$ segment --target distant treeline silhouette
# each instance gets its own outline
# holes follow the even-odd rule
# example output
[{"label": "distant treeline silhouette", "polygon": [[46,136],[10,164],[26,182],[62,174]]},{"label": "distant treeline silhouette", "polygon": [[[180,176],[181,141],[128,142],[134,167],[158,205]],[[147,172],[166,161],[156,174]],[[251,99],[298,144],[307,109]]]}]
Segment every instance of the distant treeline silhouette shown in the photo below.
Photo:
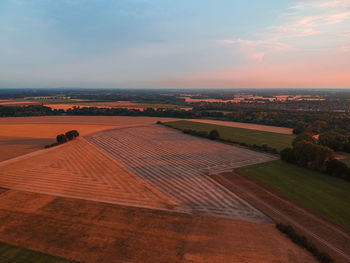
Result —
[{"label": "distant treeline silhouette", "polygon": [[163,117],[186,118],[202,118],[241,122],[293,128],[294,134],[299,134],[308,131],[317,134],[335,129],[340,133],[346,135],[350,135],[350,119],[347,113],[333,112],[286,110],[276,110],[265,108],[259,104],[255,107],[238,104],[232,107],[231,112],[224,113],[220,111],[209,111],[203,106],[196,106],[191,110],[168,108],[149,108],[144,110],[121,108],[107,108],[85,107],[77,107],[66,111],[62,110],[53,110],[48,107],[40,105],[18,106],[0,106],[0,117],[42,116],[59,115],[99,116],[142,116]]}]

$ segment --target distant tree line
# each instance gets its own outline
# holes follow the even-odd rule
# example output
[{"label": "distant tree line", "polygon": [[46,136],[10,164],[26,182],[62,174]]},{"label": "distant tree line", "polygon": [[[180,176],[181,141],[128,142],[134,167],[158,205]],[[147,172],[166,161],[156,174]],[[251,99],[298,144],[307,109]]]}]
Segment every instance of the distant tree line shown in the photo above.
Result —
[{"label": "distant tree line", "polygon": [[299,134],[305,132],[309,132],[314,134],[318,134],[334,130],[343,135],[350,135],[350,117],[347,113],[327,112],[317,112],[281,110],[271,110],[262,105],[257,105],[254,107],[251,105],[242,105],[238,104],[233,106],[232,111],[227,113],[219,111],[208,111],[203,105],[195,106],[192,110],[188,110],[168,108],[149,108],[144,110],[121,108],[76,107],[72,109],[68,109],[66,112],[62,110],[52,110],[51,108],[40,105],[18,106],[0,106],[0,117],[40,116],[49,115],[68,115],[91,116],[142,116],[163,117],[186,118],[202,118],[241,122],[293,128],[294,134]]},{"label": "distant tree line", "polygon": [[[311,169],[331,175],[345,180],[350,181],[350,168],[344,163],[334,158],[334,151],[329,146],[329,141],[316,141],[312,134],[308,133],[302,133],[295,138],[292,144],[293,148],[286,148],[280,152],[281,159],[288,162],[307,168]],[[327,134],[322,136],[328,136]]]},{"label": "distant tree line", "polygon": [[45,146],[45,148],[48,148],[62,144],[74,139],[75,138],[79,136],[79,132],[76,130],[73,130],[69,131],[64,134],[60,134],[56,136],[56,142],[49,145]]}]

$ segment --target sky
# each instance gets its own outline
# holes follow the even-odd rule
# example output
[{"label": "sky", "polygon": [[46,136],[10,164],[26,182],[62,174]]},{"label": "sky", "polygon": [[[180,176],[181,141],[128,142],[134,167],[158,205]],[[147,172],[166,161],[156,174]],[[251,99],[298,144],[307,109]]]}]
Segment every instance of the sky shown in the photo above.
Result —
[{"label": "sky", "polygon": [[45,88],[68,87],[97,88],[350,88],[350,0],[187,0],[17,0],[0,0],[0,88]]}]

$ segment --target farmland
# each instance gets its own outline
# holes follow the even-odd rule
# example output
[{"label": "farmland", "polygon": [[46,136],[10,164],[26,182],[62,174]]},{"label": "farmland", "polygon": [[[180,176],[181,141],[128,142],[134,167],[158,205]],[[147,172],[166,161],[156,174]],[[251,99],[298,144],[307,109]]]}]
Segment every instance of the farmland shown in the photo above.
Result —
[{"label": "farmland", "polygon": [[6,188],[58,195],[62,196],[107,202],[112,203],[119,203],[137,206],[156,207],[165,209],[174,207],[176,204],[146,183],[97,150],[83,139],[78,139],[66,145],[53,148],[43,154],[33,154],[27,158],[20,158],[0,163],[1,167],[0,176],[0,185]]},{"label": "farmland", "polygon": [[[236,194],[212,179],[212,175],[223,172],[231,172],[234,168],[276,160],[276,156],[258,152],[210,140],[187,135],[176,130],[154,124],[159,118],[142,117],[56,116],[48,117],[0,118],[0,126],[5,127],[2,131],[17,141],[26,133],[38,140],[72,129],[77,129],[83,136],[66,144],[20,156],[0,162],[0,242],[65,259],[81,262],[174,262],[275,262],[316,262],[310,255],[296,246],[276,229],[271,219]],[[11,253],[12,246],[5,246],[4,253]],[[175,120],[168,118],[161,121]]]},{"label": "farmland", "polygon": [[306,169],[281,161],[277,161],[240,168],[235,171],[252,177],[267,186],[283,194],[329,219],[341,225],[350,231],[350,209],[349,205],[350,199],[350,183],[341,180],[330,176]]},{"label": "farmland", "polygon": [[99,131],[105,129],[115,128],[117,126],[109,125],[103,125],[83,124],[79,125],[75,124],[55,124],[35,123],[37,124],[29,123],[0,123],[0,161],[10,159],[25,154],[39,150],[44,148],[44,146],[52,143],[55,141],[58,134],[66,132],[73,129],[78,129],[81,135],[85,135],[90,133]]},{"label": "farmland", "polygon": [[78,199],[64,198],[32,193],[25,193],[26,199],[37,205],[30,207],[23,206],[23,193],[14,190],[10,190],[1,196],[0,209],[0,240],[14,245],[80,262],[97,262],[102,263],[125,262],[175,262],[209,263],[214,262],[242,262],[253,263],[257,262],[316,263],[312,257],[278,232],[273,225],[248,222],[211,217],[205,217],[182,213],[123,206]]},{"label": "farmland", "polygon": [[97,133],[86,137],[89,141],[110,155],[141,178],[159,189],[189,211],[200,214],[221,216],[230,218],[243,219],[253,221],[267,221],[264,216],[237,197],[209,179],[204,175],[224,171],[229,171],[237,167],[277,159],[273,156],[256,152],[186,135],[174,130],[156,125],[149,126],[124,128]]},{"label": "farmland", "polygon": [[251,145],[255,144],[259,146],[266,144],[271,147],[275,148],[279,151],[287,147],[290,147],[294,136],[292,135],[275,133],[257,130],[232,127],[225,126],[207,123],[188,121],[176,121],[164,123],[171,127],[182,130],[187,129],[192,129],[198,131],[205,131],[209,132],[215,128],[219,133],[221,138],[228,141],[232,141],[236,142],[249,144]]},{"label": "farmland", "polygon": [[195,119],[191,119],[187,121],[195,122],[204,123],[222,126],[232,127],[245,129],[262,131],[267,132],[282,134],[291,135],[293,131],[292,130],[291,128],[279,127],[274,126],[262,125],[250,123],[245,123],[226,121],[215,120]]}]

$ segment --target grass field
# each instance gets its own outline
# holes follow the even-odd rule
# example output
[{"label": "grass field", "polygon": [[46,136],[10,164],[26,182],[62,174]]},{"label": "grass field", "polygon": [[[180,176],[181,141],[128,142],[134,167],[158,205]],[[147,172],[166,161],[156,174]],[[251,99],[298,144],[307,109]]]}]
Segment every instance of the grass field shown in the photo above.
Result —
[{"label": "grass field", "polygon": [[254,165],[236,169],[238,173],[250,176],[267,186],[279,192],[333,221],[341,225],[348,230],[350,230],[350,183],[344,181],[330,176],[306,169],[281,161],[275,161],[266,163]]},{"label": "grass field", "polygon": [[349,167],[350,167],[350,158],[348,159],[342,159],[341,161],[344,163]]},{"label": "grass field", "polygon": [[247,129],[217,125],[212,124],[195,122],[187,121],[176,121],[172,122],[166,122],[166,125],[182,130],[185,129],[191,129],[199,131],[205,131],[209,132],[215,128],[219,133],[221,138],[225,140],[230,140],[235,142],[251,144],[251,145],[255,144],[260,146],[266,144],[271,147],[275,148],[279,151],[287,147],[290,147],[294,136],[292,135],[281,134],[269,132]]},{"label": "grass field", "polygon": [[0,262],[19,263],[73,263],[73,261],[71,261],[56,257],[41,253],[17,247],[0,242]]}]

